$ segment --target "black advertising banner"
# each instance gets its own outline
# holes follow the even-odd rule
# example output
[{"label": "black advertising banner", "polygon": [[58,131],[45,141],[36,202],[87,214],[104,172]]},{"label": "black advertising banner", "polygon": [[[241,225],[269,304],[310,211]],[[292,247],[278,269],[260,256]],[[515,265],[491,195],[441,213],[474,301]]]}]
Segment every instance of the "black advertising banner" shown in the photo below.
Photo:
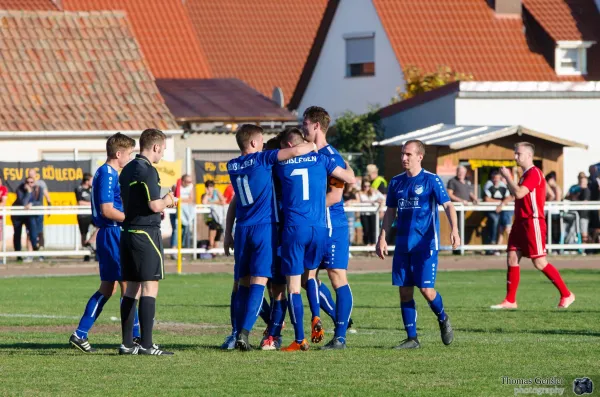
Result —
[{"label": "black advertising banner", "polygon": [[4,184],[10,192],[15,192],[19,185],[24,182],[28,174],[29,170],[34,169],[38,172],[39,178],[45,181],[50,192],[73,192],[76,187],[80,185],[84,173],[91,171],[91,161],[66,161],[47,161],[25,162],[0,162],[0,176]]},{"label": "black advertising banner", "polygon": [[227,169],[227,161],[217,161],[219,162],[212,161],[194,160],[195,168],[196,184],[202,184],[207,181],[210,180],[214,181],[215,185],[228,185],[230,182],[230,178]]}]

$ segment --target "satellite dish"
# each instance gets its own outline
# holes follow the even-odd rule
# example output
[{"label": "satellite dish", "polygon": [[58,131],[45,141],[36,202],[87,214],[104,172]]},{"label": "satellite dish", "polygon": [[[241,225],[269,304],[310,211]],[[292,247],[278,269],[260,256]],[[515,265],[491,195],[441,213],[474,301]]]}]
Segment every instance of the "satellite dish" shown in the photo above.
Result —
[{"label": "satellite dish", "polygon": [[274,87],[272,95],[272,99],[279,107],[283,108],[285,103],[284,102],[284,98],[282,90],[280,87]]}]

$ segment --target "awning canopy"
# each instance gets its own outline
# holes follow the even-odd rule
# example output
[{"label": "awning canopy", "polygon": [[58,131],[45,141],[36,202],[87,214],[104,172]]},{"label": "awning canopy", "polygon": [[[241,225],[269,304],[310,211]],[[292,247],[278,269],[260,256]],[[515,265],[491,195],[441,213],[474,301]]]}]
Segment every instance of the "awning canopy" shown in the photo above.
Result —
[{"label": "awning canopy", "polygon": [[375,146],[402,146],[407,140],[416,139],[421,141],[426,145],[443,146],[447,146],[451,149],[457,150],[473,146],[500,138],[512,135],[525,135],[534,137],[564,146],[587,149],[587,145],[531,130],[521,126],[481,126],[445,124],[440,123],[426,128],[403,134],[377,142],[372,143]]}]

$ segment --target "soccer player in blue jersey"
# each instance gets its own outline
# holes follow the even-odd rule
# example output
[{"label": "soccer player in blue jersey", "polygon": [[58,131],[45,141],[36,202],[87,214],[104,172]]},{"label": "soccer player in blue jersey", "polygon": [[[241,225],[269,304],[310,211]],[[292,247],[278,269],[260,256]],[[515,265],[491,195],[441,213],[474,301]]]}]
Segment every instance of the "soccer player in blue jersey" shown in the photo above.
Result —
[{"label": "soccer player in blue jersey", "polygon": [[[97,253],[99,260],[99,269],[101,281],[100,287],[96,293],[89,299],[79,325],[68,340],[70,344],[86,353],[91,353],[95,351],[88,342],[88,333],[99,316],[108,300],[115,292],[117,283],[121,286],[121,296],[126,288],[126,282],[122,281],[120,259],[120,237],[121,231],[120,224],[125,219],[118,180],[118,171],[128,163],[132,152],[135,146],[135,140],[121,133],[117,133],[110,137],[106,143],[107,161],[96,171],[92,185],[92,210],[93,224],[100,229],[97,234]],[[139,340],[140,334],[139,323],[136,310],[134,330],[134,339]]]},{"label": "soccer player in blue jersey", "polygon": [[279,161],[284,161],[316,150],[316,145],[307,143],[281,150],[263,151],[263,131],[261,127],[249,124],[243,124],[236,133],[236,140],[242,155],[228,162],[228,172],[235,191],[235,213],[237,221],[234,240],[234,256],[235,260],[234,277],[239,283],[235,298],[236,324],[238,331],[236,347],[241,350],[250,350],[248,336],[258,317],[263,300],[265,287],[272,274],[272,265],[277,246],[276,224],[278,216],[275,199],[272,172],[272,167]]},{"label": "soccer player in blue jersey", "polygon": [[[327,286],[316,279],[309,279],[306,284],[306,289],[309,296],[316,295],[319,303],[323,303],[319,297],[323,298],[324,303],[330,303],[324,307],[330,310],[335,323],[335,333],[333,339],[322,348],[325,349],[344,349],[346,345],[346,334],[353,305],[353,296],[347,278],[347,272],[349,257],[349,244],[348,222],[344,211],[343,192],[343,183],[334,178],[330,178],[326,198],[328,235],[323,264],[326,269],[336,294],[336,301],[334,302]],[[346,168],[345,162],[337,150],[327,143],[326,135],[330,122],[330,116],[324,108],[312,106],[305,110],[303,117],[303,130],[307,141],[316,143],[320,153],[331,159],[340,167]],[[318,314],[320,305],[311,305],[311,311],[313,316],[312,325],[312,341],[317,344],[323,336],[322,325]],[[335,304],[335,313],[332,309]]]},{"label": "soccer player in blue jersey", "polygon": [[[308,350],[309,346],[304,336],[302,299],[300,293],[302,275],[307,271],[307,285],[314,285],[316,272],[323,256],[328,234],[326,214],[327,177],[333,176],[347,183],[354,183],[355,178],[352,170],[342,168],[331,159],[320,153],[311,153],[285,161],[280,161],[275,168],[275,174],[281,183],[283,220],[281,256],[283,274],[287,277],[288,291],[288,307],[295,334],[295,340],[287,347],[280,350],[287,351]],[[304,134],[299,128],[290,128],[283,133],[281,139],[282,147],[296,147],[304,143]],[[310,301],[311,306],[315,303]]]},{"label": "soccer player in blue jersey", "polygon": [[408,337],[396,349],[420,348],[416,329],[417,312],[413,296],[416,285],[438,319],[442,340],[445,345],[452,343],[454,335],[448,316],[445,312],[441,295],[434,289],[438,263],[439,237],[439,226],[438,205],[442,205],[451,226],[450,242],[454,250],[460,245],[456,212],[439,176],[422,169],[421,163],[425,154],[425,148],[422,142],[417,140],[409,140],[402,147],[402,164],[406,171],[392,179],[388,187],[387,206],[382,228],[376,248],[377,254],[382,260],[387,254],[386,235],[398,214],[395,250],[393,260],[392,277],[393,285],[399,287],[402,317]]}]

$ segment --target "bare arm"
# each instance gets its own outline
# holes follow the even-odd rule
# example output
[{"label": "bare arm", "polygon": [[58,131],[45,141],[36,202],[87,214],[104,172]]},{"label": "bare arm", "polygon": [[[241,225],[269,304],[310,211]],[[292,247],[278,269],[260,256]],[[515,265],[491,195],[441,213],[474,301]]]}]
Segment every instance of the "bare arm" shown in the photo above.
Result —
[{"label": "bare arm", "polygon": [[513,196],[517,199],[521,199],[531,192],[526,186],[520,186],[515,183],[512,178],[511,172],[505,167],[501,167],[500,170],[501,175],[505,178],[508,187]]},{"label": "bare arm", "polygon": [[355,183],[355,176],[354,172],[350,166],[348,165],[346,169],[344,169],[341,167],[336,167],[333,171],[331,175],[340,180],[346,183],[353,184]]},{"label": "bare arm", "polygon": [[317,147],[315,143],[304,143],[291,148],[282,149],[278,151],[277,158],[278,161],[283,161],[302,155],[307,154],[313,151],[318,152]]},{"label": "bare arm", "polygon": [[226,200],[222,194],[219,190],[216,190],[218,198],[219,198],[219,203],[220,205],[224,205],[226,204]]},{"label": "bare arm", "polygon": [[386,236],[391,228],[394,221],[397,213],[397,209],[388,207],[383,218],[383,222],[378,241],[376,245],[376,255],[382,259],[388,254]]},{"label": "bare arm", "polygon": [[453,249],[456,249],[461,244],[460,240],[460,236],[458,230],[457,214],[455,208],[451,202],[445,202],[443,206],[451,228],[451,234],[450,238]]},{"label": "bare arm", "polygon": [[208,196],[207,194],[203,194],[202,197],[201,201],[203,205],[209,204],[208,203]]},{"label": "bare arm", "polygon": [[177,199],[173,197],[172,193],[170,192],[163,197],[163,198],[147,202],[149,207],[153,212],[158,213],[163,212],[165,208],[170,208],[174,207],[177,202]]},{"label": "bare arm", "polygon": [[326,193],[326,206],[329,207],[341,201],[343,196],[343,188],[330,187],[330,191]]},{"label": "bare arm", "polygon": [[115,209],[112,202],[108,202],[110,203],[101,203],[100,208],[102,216],[108,219],[119,222],[123,222],[125,218],[125,214],[119,210]]},{"label": "bare arm", "polygon": [[477,204],[479,200],[477,198],[474,194],[475,193],[471,193],[469,194],[471,201],[475,204]]},{"label": "bare arm", "polygon": [[43,194],[46,199],[46,200],[49,206],[50,204],[51,206],[51,199],[49,193],[47,189],[44,189],[44,194]]}]

